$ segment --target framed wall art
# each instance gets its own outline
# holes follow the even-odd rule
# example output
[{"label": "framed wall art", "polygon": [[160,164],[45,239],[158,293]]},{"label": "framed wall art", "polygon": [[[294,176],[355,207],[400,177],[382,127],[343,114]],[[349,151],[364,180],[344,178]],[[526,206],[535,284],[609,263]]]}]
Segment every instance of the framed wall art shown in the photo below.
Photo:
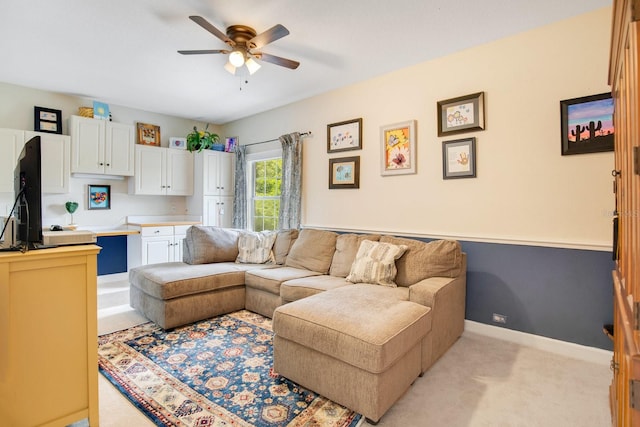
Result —
[{"label": "framed wall art", "polygon": [[613,118],[614,104],[610,92],[601,94],[565,100],[560,101],[561,117],[561,155],[581,154],[610,151],[614,151],[614,131]]},{"label": "framed wall art", "polygon": [[235,152],[235,149],[238,143],[238,137],[226,137],[225,140],[225,144],[224,151],[232,153]]},{"label": "framed wall art", "polygon": [[476,137],[442,142],[443,158],[443,179],[462,178],[467,178],[476,177]]},{"label": "framed wall art", "polygon": [[416,173],[416,165],[417,161],[416,148],[416,120],[408,121],[381,127],[381,176],[390,175],[411,174]]},{"label": "framed wall art", "polygon": [[181,149],[186,149],[186,138],[182,137],[170,137],[170,141],[169,146],[170,148]]},{"label": "framed wall art", "polygon": [[138,137],[138,144],[156,146],[160,146],[160,127],[156,125],[141,123],[137,123]]},{"label": "framed wall art", "polygon": [[88,210],[101,210],[110,209],[111,207],[110,185],[88,185]]},{"label": "framed wall art", "polygon": [[362,149],[362,118],[355,119],[327,125],[327,153]]},{"label": "framed wall art", "polygon": [[62,115],[60,110],[34,106],[34,131],[59,134],[62,134]]},{"label": "framed wall art", "polygon": [[485,126],[484,96],[484,92],[480,92],[473,94],[445,100],[437,102],[437,108],[438,136],[443,136],[477,130],[484,130]]},{"label": "framed wall art", "polygon": [[360,160],[360,156],[356,156],[352,157],[334,158],[329,159],[329,189],[348,189],[359,188]]}]

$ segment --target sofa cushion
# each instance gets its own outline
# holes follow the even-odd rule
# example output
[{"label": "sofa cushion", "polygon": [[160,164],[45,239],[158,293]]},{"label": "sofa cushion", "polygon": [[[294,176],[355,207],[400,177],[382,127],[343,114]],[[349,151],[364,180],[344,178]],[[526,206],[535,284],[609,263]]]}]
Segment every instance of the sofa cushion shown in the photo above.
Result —
[{"label": "sofa cushion", "polygon": [[337,236],[335,252],[333,256],[329,272],[330,276],[346,277],[349,273],[352,265],[354,261],[361,242],[364,240],[378,241],[380,239],[380,235],[375,235],[341,234]]},{"label": "sofa cushion", "polygon": [[356,283],[364,283],[375,284],[392,287],[398,286],[394,282],[396,275],[396,260],[401,257],[408,247],[404,245],[395,245],[388,243],[376,242],[368,240],[362,240],[349,274],[346,278],[349,282]]},{"label": "sofa cushion", "polygon": [[426,243],[418,240],[388,236],[382,236],[380,240],[382,242],[407,246],[408,248],[404,255],[396,261],[397,273],[395,282],[400,286],[409,286],[429,277],[458,277],[462,272],[462,253],[460,243],[456,241],[448,240],[437,240]]},{"label": "sofa cushion", "polygon": [[372,373],[384,372],[420,341],[431,329],[431,310],[427,307],[397,298],[399,289],[365,284],[355,284],[321,293],[280,306],[275,310],[273,320],[273,330],[276,336],[295,342]]},{"label": "sofa cushion", "polygon": [[262,264],[273,260],[272,250],[276,237],[276,232],[272,231],[252,232],[245,231],[241,233],[238,238],[238,255],[235,262],[242,263]]},{"label": "sofa cushion", "polygon": [[[245,281],[245,273],[232,262],[191,265],[179,262],[172,262],[140,266],[130,270],[129,275],[130,284],[146,294],[161,300],[166,300],[209,291],[243,285]],[[255,268],[260,268],[256,264]]]},{"label": "sofa cushion", "polygon": [[245,282],[247,287],[249,287],[265,291],[276,295],[280,294],[280,284],[288,280],[311,276],[317,275],[321,274],[319,273],[308,270],[289,267],[279,267],[275,268],[270,268],[247,271],[245,274]]},{"label": "sofa cushion", "polygon": [[273,252],[276,264],[281,265],[285,263],[287,256],[293,244],[297,238],[300,230],[294,229],[289,229],[287,230],[279,230],[277,233],[273,248]]},{"label": "sofa cushion", "polygon": [[234,262],[238,255],[238,239],[240,230],[208,226],[192,226],[187,229],[184,245],[183,261],[188,264],[200,264],[220,262]]},{"label": "sofa cushion", "polygon": [[296,279],[288,280],[282,283],[280,289],[280,295],[284,301],[290,302],[316,294],[325,291],[352,284],[343,277],[338,277],[327,275],[319,275],[317,276],[312,276]]},{"label": "sofa cushion", "polygon": [[289,267],[305,269],[325,274],[327,274],[334,254],[336,245],[337,233],[329,231],[312,229],[302,229],[290,250],[286,260],[285,265]]}]

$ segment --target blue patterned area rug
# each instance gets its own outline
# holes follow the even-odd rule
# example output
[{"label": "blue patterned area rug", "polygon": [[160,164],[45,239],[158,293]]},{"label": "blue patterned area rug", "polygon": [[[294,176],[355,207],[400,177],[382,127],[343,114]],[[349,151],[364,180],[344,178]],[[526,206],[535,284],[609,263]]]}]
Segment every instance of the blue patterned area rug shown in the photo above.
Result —
[{"label": "blue patterned area rug", "polygon": [[168,331],[164,331],[153,323],[149,323],[99,337],[99,371],[158,426],[212,427],[225,426],[251,427],[298,426],[355,427],[361,421],[361,416],[278,375],[272,368],[272,339],[271,320],[254,313],[244,310]]}]

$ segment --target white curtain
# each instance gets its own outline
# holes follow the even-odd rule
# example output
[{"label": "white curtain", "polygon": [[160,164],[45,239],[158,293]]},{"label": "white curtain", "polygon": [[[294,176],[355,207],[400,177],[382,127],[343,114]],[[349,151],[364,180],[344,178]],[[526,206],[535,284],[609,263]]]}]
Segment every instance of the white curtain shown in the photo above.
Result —
[{"label": "white curtain", "polygon": [[247,196],[246,169],[247,165],[246,158],[246,146],[240,145],[235,148],[236,159],[235,160],[235,192],[233,206],[233,227],[240,229],[247,229]]},{"label": "white curtain", "polygon": [[282,145],[282,169],[281,198],[279,216],[279,229],[296,229],[300,227],[301,213],[302,144],[300,133],[296,132],[289,134],[280,136],[279,139]]}]

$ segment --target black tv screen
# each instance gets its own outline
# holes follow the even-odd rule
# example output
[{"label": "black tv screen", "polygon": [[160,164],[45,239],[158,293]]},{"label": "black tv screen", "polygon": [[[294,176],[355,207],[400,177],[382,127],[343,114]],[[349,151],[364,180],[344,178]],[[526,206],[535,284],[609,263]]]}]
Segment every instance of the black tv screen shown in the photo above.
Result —
[{"label": "black tv screen", "polygon": [[15,215],[17,227],[16,245],[28,248],[34,248],[39,244],[43,244],[42,225],[41,169],[42,164],[41,153],[41,138],[37,136],[28,141],[24,146],[18,159],[14,173],[14,188],[16,199]]}]

